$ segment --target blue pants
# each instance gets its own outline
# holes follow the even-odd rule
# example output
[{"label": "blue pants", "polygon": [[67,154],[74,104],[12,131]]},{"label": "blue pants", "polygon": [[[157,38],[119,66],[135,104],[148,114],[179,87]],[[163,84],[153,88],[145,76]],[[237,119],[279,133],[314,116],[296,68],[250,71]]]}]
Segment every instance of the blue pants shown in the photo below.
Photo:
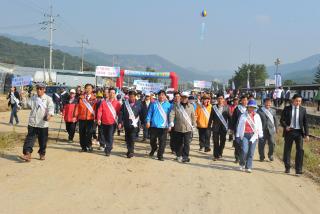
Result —
[{"label": "blue pants", "polygon": [[13,124],[13,120],[15,117],[16,123],[19,123],[19,120],[17,114],[17,108],[18,108],[17,104],[15,104],[11,105],[12,108],[10,118],[10,123]]},{"label": "blue pants", "polygon": [[253,134],[244,134],[244,136],[241,142],[242,148],[242,154],[240,157],[240,164],[241,166],[245,166],[246,169],[252,169],[252,164],[255,150],[256,144],[256,142],[250,142],[250,138],[251,138]]}]

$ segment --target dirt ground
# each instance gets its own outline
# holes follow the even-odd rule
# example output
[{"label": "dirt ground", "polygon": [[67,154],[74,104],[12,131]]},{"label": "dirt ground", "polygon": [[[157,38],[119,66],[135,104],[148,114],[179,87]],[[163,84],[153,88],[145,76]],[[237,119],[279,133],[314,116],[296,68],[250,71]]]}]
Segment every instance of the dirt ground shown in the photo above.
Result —
[{"label": "dirt ground", "polygon": [[[279,160],[260,163],[255,157],[253,174],[238,171],[238,166],[233,163],[233,149],[230,143],[227,143],[223,159],[215,162],[211,160],[213,154],[207,154],[198,151],[197,138],[193,142],[191,148],[191,162],[187,164],[180,164],[173,160],[174,156],[169,153],[169,146],[166,151],[164,163],[147,157],[150,148],[148,143],[136,142],[136,156],[132,159],[125,158],[126,150],[122,134],[120,138],[116,137],[114,149],[110,157],[104,156],[102,152],[96,150],[92,153],[79,153],[78,141],[73,144],[68,144],[62,140],[66,138],[64,131],[60,136],[61,141],[55,142],[60,121],[60,117],[56,116],[51,123],[51,138],[47,153],[47,160],[40,162],[35,151],[31,163],[23,163],[18,160],[17,155],[21,154],[21,142],[17,142],[17,147],[4,152],[0,157],[0,199],[1,213],[7,214],[22,213],[183,213],[308,213],[320,213],[320,187],[304,176],[300,177],[283,174],[284,166]],[[9,112],[0,112],[0,132],[8,132],[14,130],[19,133],[25,133],[28,110],[18,112],[21,120],[19,126],[12,127],[8,125]]]}]

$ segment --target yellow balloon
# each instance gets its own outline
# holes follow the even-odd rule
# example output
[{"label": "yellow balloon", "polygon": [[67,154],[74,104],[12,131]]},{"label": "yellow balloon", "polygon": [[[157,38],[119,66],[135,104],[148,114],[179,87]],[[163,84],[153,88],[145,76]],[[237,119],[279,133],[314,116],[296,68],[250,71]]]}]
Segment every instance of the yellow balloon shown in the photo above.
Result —
[{"label": "yellow balloon", "polygon": [[206,17],[207,15],[207,11],[205,10],[203,10],[201,14],[202,17]]}]

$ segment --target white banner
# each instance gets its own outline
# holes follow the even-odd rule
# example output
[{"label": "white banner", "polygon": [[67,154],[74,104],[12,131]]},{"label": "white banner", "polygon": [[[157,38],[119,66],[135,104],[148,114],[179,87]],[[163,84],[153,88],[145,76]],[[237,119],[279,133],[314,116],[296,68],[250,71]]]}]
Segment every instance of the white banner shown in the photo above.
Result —
[{"label": "white banner", "polygon": [[30,76],[23,76],[19,77],[14,77],[12,80],[12,87],[16,87],[23,86],[31,85],[32,83],[32,77]]},{"label": "white banner", "polygon": [[96,66],[95,76],[110,77],[119,77],[120,75],[120,67],[114,67],[100,66]]},{"label": "white banner", "polygon": [[134,80],[133,85],[137,86],[140,82],[144,82],[148,83],[150,81],[146,80]]},{"label": "white banner", "polygon": [[194,80],[194,87],[197,88],[211,88],[212,82],[204,81]]},{"label": "white banner", "polygon": [[136,89],[139,90],[147,92],[156,92],[164,88],[164,87],[163,83],[155,83],[143,82],[139,82],[139,84],[137,84]]},{"label": "white banner", "polygon": [[281,87],[282,85],[282,79],[281,74],[275,74],[275,87]]}]

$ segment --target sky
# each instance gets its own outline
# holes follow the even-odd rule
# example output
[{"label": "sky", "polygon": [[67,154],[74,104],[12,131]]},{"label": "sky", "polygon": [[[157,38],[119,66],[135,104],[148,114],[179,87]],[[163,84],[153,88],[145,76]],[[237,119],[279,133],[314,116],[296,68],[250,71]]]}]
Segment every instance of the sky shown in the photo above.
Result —
[{"label": "sky", "polygon": [[[319,26],[320,14],[320,0],[204,0],[0,0],[0,32],[34,37],[40,39],[49,39],[48,31],[43,31],[38,23],[46,19],[43,14],[49,11],[49,6],[52,2],[54,14],[60,14],[55,19],[54,43],[61,45],[78,46],[77,40],[89,39],[89,47],[110,54],[157,54],[181,66],[205,71],[216,70],[234,70],[243,63],[259,63],[270,65],[279,57],[283,63],[294,62],[320,52],[320,30]],[[204,40],[200,40],[202,23],[205,23],[206,28]],[[199,15],[204,8],[207,12],[208,16],[204,18]]]}]

